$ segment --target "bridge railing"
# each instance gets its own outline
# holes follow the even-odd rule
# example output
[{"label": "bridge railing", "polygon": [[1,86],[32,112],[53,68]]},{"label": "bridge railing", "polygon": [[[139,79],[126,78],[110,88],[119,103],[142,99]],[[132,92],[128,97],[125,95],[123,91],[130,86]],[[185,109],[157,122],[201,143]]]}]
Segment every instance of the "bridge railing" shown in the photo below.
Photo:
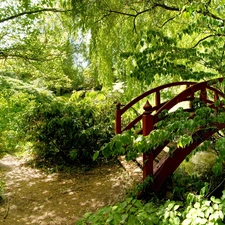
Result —
[{"label": "bridge railing", "polygon": [[[179,103],[185,101],[190,101],[198,98],[208,106],[216,109],[215,102],[221,98],[219,97],[225,98],[224,93],[215,87],[213,86],[223,81],[223,78],[213,80],[204,82],[197,83],[193,82],[178,82],[160,86],[151,90],[150,90],[139,96],[122,108],[120,103],[117,104],[116,117],[116,122],[115,133],[117,134],[121,133],[126,130],[130,129],[137,123],[142,120],[142,135],[147,136],[154,128],[154,126],[160,119],[159,115],[165,110],[170,110]],[[185,157],[185,154],[189,154],[200,143],[194,143],[193,146],[187,147],[187,151],[183,150],[183,154],[179,153],[179,149],[176,150],[176,154],[182,159],[176,159],[172,160],[168,158],[164,161],[157,167],[153,169],[153,162],[156,157],[164,148],[168,143],[166,141],[164,146],[160,146],[152,152],[143,154],[143,181],[148,175],[153,176],[156,182],[155,188],[158,189],[161,185],[164,180],[176,169]],[[122,118],[123,114],[135,104],[146,97],[154,93],[155,93],[155,104],[152,108],[151,104],[147,101],[143,108],[144,108],[144,112],[138,116],[122,129]],[[187,87],[169,101],[162,102],[161,96],[161,92],[167,88],[178,86],[184,85]],[[166,165],[167,171],[164,171],[164,164]]]},{"label": "bridge railing", "polygon": [[[219,82],[223,82],[223,78],[219,78],[214,80],[197,83],[190,86],[183,91],[167,102],[160,108],[158,109],[154,115],[154,124],[158,122],[159,120],[159,115],[165,110],[169,110],[174,107],[178,103],[188,99],[188,97],[193,100],[196,96],[194,95],[200,91],[198,99],[211,107],[215,107],[214,104],[216,101],[220,99],[220,97],[224,98],[224,93],[211,85],[215,85]],[[212,98],[210,100],[209,94],[211,93]]]},{"label": "bridge railing", "polygon": [[174,87],[178,87],[183,86],[188,87],[196,83],[194,82],[173,82],[175,83],[166,84],[152,89],[142,94],[134,99],[126,105],[123,107],[119,102],[116,106],[116,119],[115,130],[115,134],[119,134],[124,131],[133,128],[142,118],[142,114],[141,114],[135,118],[128,124],[124,127],[122,127],[122,118],[124,113],[131,108],[137,103],[141,101],[143,99],[153,94],[155,95],[155,105],[151,108],[152,112],[153,112],[157,110],[165,104],[165,102],[162,102],[161,93],[163,91],[169,88]]},{"label": "bridge railing", "polygon": [[[176,82],[159,86],[148,91],[137,97],[123,107],[119,102],[116,106],[116,117],[115,130],[115,134],[119,134],[126,130],[133,128],[136,124],[142,120],[143,113],[135,117],[133,120],[123,127],[122,126],[124,113],[126,112],[136,104],[145,98],[153,94],[155,95],[155,105],[151,107],[151,115],[154,111],[154,124],[159,120],[159,114],[163,112],[163,110],[169,110],[179,103],[185,101],[190,101],[194,100],[196,92],[200,91],[199,99],[207,104],[212,104],[221,97],[224,97],[224,95],[221,91],[216,88],[212,86],[218,82],[222,82],[224,78],[219,78],[217,79],[198,83],[194,82]],[[180,87],[185,85],[186,89],[177,95],[169,101],[162,102],[161,92],[162,92],[169,88],[174,87]],[[213,99],[210,99],[208,93],[211,92],[213,96]]]}]

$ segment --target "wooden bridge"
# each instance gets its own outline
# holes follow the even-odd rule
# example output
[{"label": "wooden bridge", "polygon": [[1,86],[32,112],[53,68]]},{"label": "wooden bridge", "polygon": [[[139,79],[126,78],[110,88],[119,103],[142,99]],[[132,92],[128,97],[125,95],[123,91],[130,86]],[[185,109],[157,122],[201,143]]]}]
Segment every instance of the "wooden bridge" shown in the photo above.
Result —
[{"label": "wooden bridge", "polygon": [[[225,81],[222,77],[217,79],[198,83],[194,82],[177,82],[164,85],[157,87],[146,92],[131,101],[131,102],[124,106],[119,103],[117,104],[116,115],[115,134],[119,134],[134,127],[137,123],[141,122],[141,130],[139,133],[145,136],[149,135],[155,128],[155,125],[161,120],[159,116],[164,110],[170,110],[179,103],[188,101],[189,105],[186,111],[194,112],[192,103],[194,99],[198,99],[207,106],[213,108],[214,110],[218,110],[218,108],[223,108],[222,104],[217,105],[215,103],[224,98],[224,93],[219,90],[218,86]],[[225,128],[225,124],[216,123],[212,126],[215,128],[206,130],[202,129],[198,130],[192,135],[193,142],[184,148],[175,146],[172,155],[164,151],[166,147],[170,144],[169,141],[165,141],[164,145],[156,147],[153,151],[149,152],[143,153],[142,162],[143,180],[145,180],[147,176],[152,176],[154,180],[152,187],[154,191],[158,191],[161,186],[166,180],[177,168],[186,157],[189,154],[199,145],[221,129]],[[145,110],[141,114],[136,116],[132,121],[127,124],[124,124],[123,117],[128,110],[133,108],[134,105],[143,100],[146,102],[143,108]],[[184,87],[182,91],[167,101],[162,102],[162,94],[173,87],[179,89]],[[153,96],[155,104],[151,105],[147,99]],[[158,157],[159,155],[163,155],[163,157]]]}]

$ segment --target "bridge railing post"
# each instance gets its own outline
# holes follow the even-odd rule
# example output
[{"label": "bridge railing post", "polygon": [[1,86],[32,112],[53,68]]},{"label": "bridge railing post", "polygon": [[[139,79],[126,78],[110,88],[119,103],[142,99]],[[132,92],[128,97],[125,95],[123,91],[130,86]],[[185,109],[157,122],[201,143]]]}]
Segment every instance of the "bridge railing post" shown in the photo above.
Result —
[{"label": "bridge railing post", "polygon": [[206,87],[203,87],[200,92],[200,100],[206,104],[207,104],[207,94]]},{"label": "bridge railing post", "polygon": [[118,102],[116,106],[116,115],[115,130],[115,134],[121,134],[121,103]]},{"label": "bridge railing post", "polygon": [[[193,92],[190,96],[190,99],[189,106],[192,110],[193,106],[193,102],[192,102],[194,99],[194,94]],[[190,84],[186,85],[186,89],[187,89],[191,86],[189,85]]]},{"label": "bridge railing post", "polygon": [[[142,116],[142,120],[143,136],[146,136],[150,134],[150,133],[153,129],[153,116],[151,115],[151,111],[152,107],[148,101],[147,101],[143,108],[145,110]],[[147,176],[152,176],[153,174],[153,154],[151,153],[145,152],[147,153],[143,153],[143,180],[145,180]]]},{"label": "bridge railing post", "polygon": [[155,100],[155,104],[157,107],[158,108],[159,108],[161,103],[160,98],[160,91],[157,91],[156,93]]},{"label": "bridge railing post", "polygon": [[[219,97],[218,93],[214,92],[214,101],[215,107],[216,105],[215,109],[215,111],[218,111],[218,107],[216,106],[218,104],[215,104],[218,100],[219,102]],[[220,105],[221,106],[222,106],[221,102]]]}]

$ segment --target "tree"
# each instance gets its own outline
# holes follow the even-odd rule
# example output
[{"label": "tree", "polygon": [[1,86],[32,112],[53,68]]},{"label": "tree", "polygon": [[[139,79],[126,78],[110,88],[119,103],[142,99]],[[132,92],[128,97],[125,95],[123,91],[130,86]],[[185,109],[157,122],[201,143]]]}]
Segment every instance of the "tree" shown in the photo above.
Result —
[{"label": "tree", "polygon": [[193,79],[197,80],[215,76],[223,76],[224,70],[224,23],[225,19],[223,15],[224,9],[224,1],[201,0],[197,1],[181,1],[173,0],[169,1],[145,0],[141,1],[125,0],[117,1],[113,0],[103,1],[98,0],[92,1],[72,1],[76,27],[91,32],[90,53],[91,65],[92,71],[98,73],[101,82],[106,84],[116,80],[126,80],[132,76],[144,82],[151,83],[154,79],[155,74],[165,77],[176,77],[176,79]]},{"label": "tree", "polygon": [[[130,77],[149,84],[153,81],[156,74],[177,79],[201,79],[213,76],[221,76],[224,71],[223,55],[224,35],[223,1],[191,1],[181,2],[176,0],[166,1],[147,0],[139,1],[112,0],[102,1],[97,0],[91,1],[80,1],[70,0],[62,2],[50,0],[34,2],[29,0],[21,1],[12,8],[12,1],[8,0],[3,4],[4,8],[0,20],[2,34],[1,39],[2,43],[0,58],[5,62],[17,59],[23,62],[34,62],[35,69],[42,61],[47,62],[48,66],[40,67],[53,71],[56,65],[64,63],[63,57],[68,59],[68,54],[65,49],[75,48],[70,40],[81,39],[80,45],[74,50],[85,56],[84,60],[89,61],[89,73],[92,77],[97,78],[101,84],[110,85],[116,81],[129,81]],[[63,34],[72,39],[60,44],[59,35],[49,38],[51,32]],[[20,51],[27,48],[33,42],[32,49],[25,54]],[[61,57],[53,66],[49,66],[54,59]],[[9,39],[13,40],[11,46],[5,44]],[[45,55],[39,55],[42,49],[45,49]],[[90,36],[90,43],[88,38],[84,40],[85,35]],[[48,17],[49,23],[42,24]],[[66,81],[67,75],[63,81],[68,83],[71,77]],[[43,78],[43,71],[38,76]],[[71,12],[73,16],[73,22],[71,18]],[[35,27],[31,24],[35,21]],[[55,26],[51,26],[54,20]],[[51,49],[55,49],[54,55]],[[26,43],[22,40],[27,38]],[[38,52],[38,56],[33,52]]]},{"label": "tree", "polygon": [[83,43],[80,42],[76,43],[76,39],[79,33],[75,33],[72,28],[73,22],[70,15],[71,13],[71,9],[64,6],[57,1],[20,1],[15,4],[15,1],[8,0],[3,3],[2,6],[0,21],[1,30],[0,43],[0,57],[1,65],[0,69],[2,73],[13,74],[20,79],[28,79],[35,82],[37,85],[41,86],[45,85],[52,90],[58,92],[59,94],[66,91],[70,91],[74,88],[76,89],[82,79],[82,68],[79,62],[65,63],[69,58],[73,60],[74,56],[81,50]]}]

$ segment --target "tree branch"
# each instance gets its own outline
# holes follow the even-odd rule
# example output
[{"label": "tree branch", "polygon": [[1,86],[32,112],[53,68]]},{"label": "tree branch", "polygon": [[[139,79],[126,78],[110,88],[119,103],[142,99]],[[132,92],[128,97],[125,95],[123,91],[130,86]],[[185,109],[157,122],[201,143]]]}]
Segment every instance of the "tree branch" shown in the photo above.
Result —
[{"label": "tree branch", "polygon": [[135,14],[132,14],[119,11],[113,10],[109,9],[111,10],[106,10],[110,13],[114,13],[123,15],[127,16],[136,17],[136,15],[139,13]]},{"label": "tree branch", "polygon": [[138,12],[135,14],[127,13],[119,11],[113,10],[109,9],[111,10],[106,10],[110,13],[114,13],[123,15],[127,16],[136,17],[140,15],[150,11],[154,9],[155,8],[160,7],[166,9],[166,10],[175,11],[179,12],[180,10],[180,9],[175,7],[164,5],[166,4],[161,4],[155,3],[152,7],[142,11]]},{"label": "tree branch", "polygon": [[[135,23],[136,18],[140,15],[148,12],[151,11],[156,8],[161,8],[169,11],[180,12],[187,12],[186,8],[181,9],[177,7],[173,6],[169,6],[165,4],[156,3],[152,5],[153,6],[149,8],[139,12],[134,13],[136,14],[128,13],[124,12],[110,9],[109,10],[105,10],[110,14],[103,16],[103,18],[111,14],[112,13],[114,13],[126,16],[133,17],[134,17],[134,25]],[[195,11],[199,14],[204,14],[202,15],[208,16],[216,20],[219,20],[225,22],[225,19],[218,17],[220,16],[215,15],[208,10],[208,7],[206,11],[200,10]],[[172,20],[176,17],[173,18],[173,17],[168,20],[161,26],[163,26],[168,22],[171,20]],[[208,4],[209,7],[210,2],[211,4],[211,0],[209,0]]]},{"label": "tree branch", "polygon": [[177,17],[175,16],[172,17],[167,20],[161,25],[156,25],[160,28],[163,28],[167,23],[175,19]]},{"label": "tree branch", "polygon": [[98,20],[94,22],[96,23],[101,22],[105,17],[110,16],[110,13],[104,15]]},{"label": "tree branch", "polygon": [[173,6],[168,6],[164,4],[155,3],[152,8],[160,7],[161,8],[171,11],[177,11],[178,12],[182,10],[178,8]]},{"label": "tree branch", "polygon": [[211,34],[201,39],[192,47],[190,48],[195,48],[196,47],[203,41],[211,37],[216,37],[225,36],[225,35],[219,34]]},{"label": "tree branch", "polygon": [[39,9],[31,11],[25,11],[11,16],[1,19],[0,18],[0,23],[2,23],[6,21],[12,20],[20,17],[24,15],[29,15],[45,12],[50,12],[61,13],[70,12],[73,10],[71,9],[66,10],[54,8],[42,8],[44,9]]},{"label": "tree branch", "polygon": [[0,60],[15,59],[22,59],[26,61],[32,61],[43,62],[50,61],[54,60],[58,58],[62,58],[62,54],[54,55],[50,55],[50,57],[38,57],[30,56],[19,54],[5,54],[2,52],[0,52]]}]

